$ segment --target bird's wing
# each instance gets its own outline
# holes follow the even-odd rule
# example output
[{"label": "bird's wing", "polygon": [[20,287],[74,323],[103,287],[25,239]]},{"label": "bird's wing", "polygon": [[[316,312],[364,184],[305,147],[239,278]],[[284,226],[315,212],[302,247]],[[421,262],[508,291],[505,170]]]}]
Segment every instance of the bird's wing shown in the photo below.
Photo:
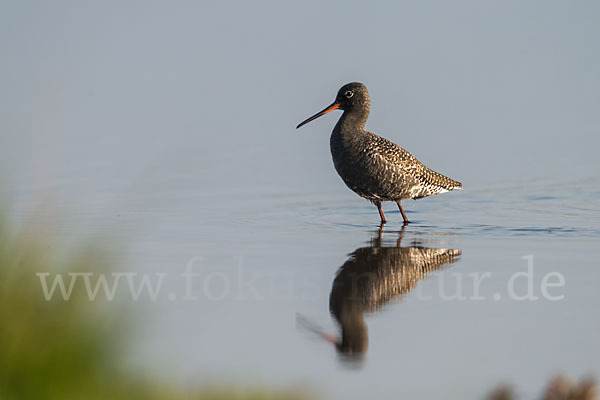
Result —
[{"label": "bird's wing", "polygon": [[366,139],[365,150],[368,156],[375,158],[378,158],[383,162],[395,168],[410,169],[418,165],[422,165],[412,154],[393,142],[377,135],[369,131]]},{"label": "bird's wing", "polygon": [[419,190],[415,191],[415,198],[423,197],[430,194],[462,188],[462,184],[428,168],[409,152],[393,142],[377,135],[371,132],[368,132],[367,144],[365,145],[367,156],[385,163],[389,168],[397,170],[401,174],[410,175],[423,189],[421,194]]}]

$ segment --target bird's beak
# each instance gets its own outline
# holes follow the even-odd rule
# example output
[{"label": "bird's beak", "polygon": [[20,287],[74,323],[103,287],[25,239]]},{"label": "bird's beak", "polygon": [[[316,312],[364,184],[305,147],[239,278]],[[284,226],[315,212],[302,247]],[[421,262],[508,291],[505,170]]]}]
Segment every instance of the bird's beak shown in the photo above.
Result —
[{"label": "bird's beak", "polygon": [[311,121],[334,110],[339,108],[340,107],[340,103],[333,103],[333,104],[327,107],[323,110],[312,116],[299,124],[296,128],[297,129]]},{"label": "bird's beak", "polygon": [[324,339],[328,342],[332,344],[336,347],[338,347],[340,344],[340,339],[334,335],[327,333],[322,333],[321,336]]}]

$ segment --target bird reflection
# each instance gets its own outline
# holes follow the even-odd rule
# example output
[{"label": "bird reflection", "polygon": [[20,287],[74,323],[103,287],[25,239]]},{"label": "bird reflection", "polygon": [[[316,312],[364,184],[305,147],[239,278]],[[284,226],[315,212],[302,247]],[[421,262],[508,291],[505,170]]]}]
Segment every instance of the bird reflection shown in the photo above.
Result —
[{"label": "bird reflection", "polygon": [[366,352],[368,347],[368,330],[364,318],[365,312],[375,312],[388,303],[410,292],[421,279],[425,278],[430,271],[437,270],[457,261],[461,253],[459,249],[444,249],[422,247],[417,241],[408,246],[401,245],[404,228],[395,243],[384,245],[382,229],[371,241],[371,246],[356,249],[338,271],[333,283],[330,298],[330,311],[340,327],[341,334],[339,338],[328,335],[324,337],[334,343],[339,353],[360,359]]}]

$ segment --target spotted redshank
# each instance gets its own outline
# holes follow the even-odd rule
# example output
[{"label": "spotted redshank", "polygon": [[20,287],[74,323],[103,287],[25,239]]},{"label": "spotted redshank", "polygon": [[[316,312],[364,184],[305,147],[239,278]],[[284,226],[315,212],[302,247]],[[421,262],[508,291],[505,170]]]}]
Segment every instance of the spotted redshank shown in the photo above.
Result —
[{"label": "spotted redshank", "polygon": [[334,128],[330,138],[330,146],[335,169],[348,187],[359,195],[371,201],[378,209],[382,224],[387,223],[381,205],[383,201],[395,201],[402,215],[404,224],[409,222],[401,204],[404,199],[417,199],[462,188],[462,184],[430,169],[420,162],[410,153],[396,144],[364,129],[370,110],[370,98],[365,84],[354,82],[345,85],[339,89],[334,103],[299,124],[298,128],[313,120],[334,110],[339,109],[344,111]]}]

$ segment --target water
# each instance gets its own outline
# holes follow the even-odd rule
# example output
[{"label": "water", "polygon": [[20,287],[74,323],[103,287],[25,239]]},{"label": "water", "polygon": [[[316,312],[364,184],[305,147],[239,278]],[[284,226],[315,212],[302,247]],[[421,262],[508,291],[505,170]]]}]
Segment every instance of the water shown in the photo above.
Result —
[{"label": "water", "polygon": [[[186,385],[241,382],[307,387],[326,398],[480,398],[499,382],[512,382],[525,397],[537,395],[548,379],[559,370],[577,378],[588,373],[600,377],[598,244],[600,237],[600,165],[597,160],[600,93],[596,6],[554,2],[511,4],[438,4],[398,3],[389,9],[360,2],[303,4],[238,5],[234,14],[228,5],[195,3],[176,8],[156,2],[141,13],[138,5],[82,4],[65,12],[62,7],[34,8],[21,2],[0,13],[3,48],[7,48],[0,73],[2,88],[1,210],[14,224],[76,243],[90,239],[119,253],[123,272],[166,273],[156,302],[145,296],[132,303],[137,330],[122,359],[129,367]],[[402,145],[430,167],[462,182],[465,190],[402,203],[412,223],[403,230],[394,204],[383,205],[389,222],[380,233],[377,209],[348,190],[332,168],[327,137],[338,117],[333,112],[296,132],[295,125],[331,102],[339,86],[354,79],[366,82],[373,101],[367,128]],[[334,278],[355,252],[373,255],[373,265],[390,265],[405,293],[363,313],[369,340],[361,336],[363,355],[352,362],[315,331],[335,336],[341,333],[329,305]],[[433,254],[444,249],[461,251],[452,264],[433,266],[427,275],[404,283],[400,271],[413,272],[419,260],[404,256],[420,251]],[[510,298],[509,285],[514,274],[527,272],[531,262],[533,301]],[[517,297],[527,294],[528,280],[518,274],[513,286]],[[187,285],[183,274],[188,266],[195,275]],[[362,29],[350,28],[360,15]],[[477,293],[473,277],[482,279]]]},{"label": "water", "polygon": [[[600,374],[597,311],[599,215],[598,178],[573,180],[523,182],[512,185],[481,187],[403,203],[412,223],[403,229],[399,212],[389,203],[384,206],[389,223],[380,232],[376,208],[350,193],[342,184],[307,191],[285,187],[279,192],[267,185],[258,190],[251,185],[215,185],[209,194],[175,180],[157,194],[153,186],[98,200],[105,213],[84,213],[61,221],[56,211],[39,211],[35,223],[70,237],[75,232],[106,230],[127,239],[126,271],[167,274],[156,302],[144,297],[136,311],[139,321],[138,332],[123,361],[135,369],[148,370],[183,384],[222,382],[259,382],[276,386],[306,386],[328,398],[396,398],[399,394],[409,398],[479,398],[500,382],[512,382],[527,396],[538,393],[549,377],[561,370],[571,375]],[[329,298],[335,276],[354,251],[375,251],[367,268],[386,268],[378,255],[385,254],[398,271],[418,268],[421,258],[401,256],[412,248],[430,253],[451,249],[461,253],[449,264],[434,264],[427,276],[419,276],[398,296],[382,302],[379,308],[363,312],[368,334],[362,355],[344,356],[333,344],[302,324],[303,318],[323,333],[339,336],[337,321],[330,314]],[[508,287],[512,275],[528,271],[528,256],[532,256],[532,285],[535,301],[511,299]],[[564,285],[546,289],[555,300],[545,299],[541,288],[545,275],[558,272],[564,279]],[[529,282],[523,277],[514,280],[515,296],[526,296]],[[188,264],[199,276],[191,278],[189,290],[183,275]],[[476,290],[472,274],[487,275]],[[560,283],[555,275],[547,282]]]},{"label": "water", "polygon": [[[501,381],[513,382],[526,395],[535,395],[551,375],[561,370],[576,376],[600,373],[596,290],[600,280],[597,273],[598,225],[597,179],[556,183],[536,183],[453,193],[416,202],[405,202],[409,218],[415,221],[402,232],[400,214],[387,206],[389,223],[383,230],[383,248],[394,248],[401,235],[401,246],[461,250],[459,260],[431,273],[399,301],[392,300],[377,311],[364,315],[368,331],[368,349],[361,362],[348,366],[332,344],[296,324],[299,313],[328,333],[339,334],[329,311],[329,296],[337,271],[357,249],[369,247],[379,235],[376,209],[367,203],[346,195],[341,184],[327,193],[282,194],[269,200],[232,202],[217,208],[229,214],[228,220],[215,212],[183,208],[154,233],[155,240],[140,243],[139,253],[145,264],[155,264],[154,256],[162,258],[159,270],[181,273],[192,256],[204,256],[194,267],[201,275],[192,288],[198,300],[162,301],[152,307],[153,317],[141,339],[140,352],[144,353],[144,364],[157,362],[183,381],[195,382],[214,379],[253,380],[278,384],[307,384],[329,397],[363,398],[370,395],[381,398],[408,397],[478,397]],[[507,285],[514,273],[527,271],[529,255],[533,255],[533,295],[536,301],[510,299]],[[564,277],[564,286],[547,288],[551,296],[564,296],[564,300],[546,300],[540,290],[545,275],[556,271]],[[474,300],[473,273],[491,275],[480,284],[478,300]],[[515,293],[525,296],[528,286],[522,278],[515,280]],[[447,299],[456,293],[460,284],[464,299]],[[175,277],[172,288],[175,292],[183,284]]]},{"label": "water", "polygon": [[[100,245],[113,246],[116,238],[124,272],[166,274],[156,301],[145,295],[133,303],[137,328],[122,361],[134,370],[145,371],[183,385],[248,382],[276,386],[306,387],[327,398],[479,398],[500,382],[512,382],[525,397],[537,395],[550,377],[560,371],[578,377],[589,373],[600,377],[598,298],[598,244],[600,237],[600,183],[593,160],[577,174],[571,169],[553,168],[550,161],[542,168],[527,169],[523,158],[504,174],[462,168],[451,155],[439,158],[432,167],[464,182],[464,190],[402,203],[412,223],[402,230],[401,216],[393,203],[383,204],[388,222],[381,233],[376,208],[347,189],[332,169],[323,125],[304,134],[271,126],[264,137],[250,138],[241,135],[195,138],[183,132],[162,141],[172,144],[127,158],[128,144],[108,160],[91,137],[56,144],[76,155],[77,163],[62,158],[62,151],[43,153],[47,138],[37,136],[30,150],[46,158],[25,157],[13,167],[18,173],[3,196],[12,204],[6,211],[14,222],[76,242],[91,237]],[[352,362],[327,340],[300,322],[304,319],[330,338],[340,336],[339,326],[330,313],[330,295],[335,276],[355,251],[386,253],[397,270],[414,271],[419,260],[407,261],[403,255],[412,248],[431,253],[448,249],[461,253],[452,264],[434,266],[429,273],[406,287],[404,295],[391,298],[363,313],[367,334],[362,337],[362,355]],[[530,261],[533,301],[510,298],[509,284],[514,274],[527,272]],[[519,299],[527,294],[529,281],[523,276],[514,279],[514,292]],[[542,292],[543,282],[557,285],[546,288],[551,301]],[[200,275],[184,280],[187,268]],[[476,290],[474,279],[483,279]]]},{"label": "water", "polygon": [[[326,398],[479,398],[500,382],[512,382],[525,396],[535,396],[553,374],[562,371],[573,376],[600,375],[598,299],[598,244],[600,237],[600,183],[593,160],[583,160],[587,168],[564,168],[549,162],[536,168],[527,167],[528,159],[516,159],[505,173],[463,167],[453,156],[438,152],[438,146],[422,149],[409,138],[386,135],[427,157],[422,161],[464,183],[464,190],[402,203],[412,223],[402,230],[401,216],[393,203],[383,204],[388,223],[380,233],[377,209],[348,190],[334,172],[328,152],[326,135],[334,121],[326,120],[305,133],[270,125],[263,136],[250,137],[226,124],[231,135],[190,137],[186,131],[172,133],[141,154],[128,142],[107,158],[94,137],[85,134],[80,140],[53,138],[55,146],[48,146],[49,138],[32,133],[28,154],[11,167],[17,172],[4,196],[12,200],[7,211],[14,222],[76,242],[88,237],[112,247],[117,238],[124,272],[166,274],[156,302],[144,295],[134,306],[137,331],[122,361],[134,370],[147,371],[183,385],[223,382],[247,382],[278,386],[307,387]],[[339,337],[339,326],[330,313],[330,295],[335,276],[355,251],[376,251],[369,246],[382,247],[397,269],[414,270],[419,260],[407,261],[402,252],[424,247],[429,254],[447,248],[461,253],[453,263],[435,266],[404,293],[363,314],[368,337],[362,355],[352,362],[325,339],[298,322],[304,318],[320,332]],[[532,255],[532,285],[535,301],[511,299],[508,287],[512,275],[527,272]],[[547,274],[560,273],[565,285],[547,288],[550,296],[565,296],[559,300],[545,299],[541,287]],[[517,297],[526,295],[529,282],[522,276],[513,282]],[[188,265],[193,273],[189,288],[183,275]],[[476,165],[472,151],[455,149]],[[473,275],[482,279],[477,293]],[[546,282],[561,283],[554,274]],[[76,160],[62,158],[67,150]]]}]

